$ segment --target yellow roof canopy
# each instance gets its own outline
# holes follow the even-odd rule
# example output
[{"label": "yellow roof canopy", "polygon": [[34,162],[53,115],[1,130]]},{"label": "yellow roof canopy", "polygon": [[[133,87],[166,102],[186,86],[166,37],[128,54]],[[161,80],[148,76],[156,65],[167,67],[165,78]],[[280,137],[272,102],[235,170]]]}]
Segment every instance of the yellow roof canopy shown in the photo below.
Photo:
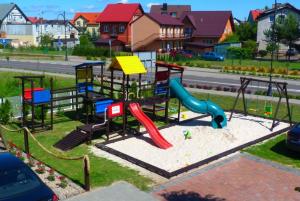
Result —
[{"label": "yellow roof canopy", "polygon": [[125,75],[138,74],[143,74],[147,72],[143,64],[138,57],[139,56],[117,56],[119,57],[115,57],[115,58],[112,62],[109,68],[111,68],[117,70],[121,70],[123,71]]}]

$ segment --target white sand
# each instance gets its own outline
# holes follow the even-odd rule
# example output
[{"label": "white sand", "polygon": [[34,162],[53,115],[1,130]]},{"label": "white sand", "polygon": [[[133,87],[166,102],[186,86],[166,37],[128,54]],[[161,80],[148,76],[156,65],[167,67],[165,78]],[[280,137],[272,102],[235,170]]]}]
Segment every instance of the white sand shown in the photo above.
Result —
[{"label": "white sand", "polygon": [[[210,125],[211,117],[207,117],[202,119],[198,119],[190,121],[184,124],[172,126],[172,127],[160,130],[161,134],[174,146],[166,150],[160,149],[152,144],[148,134],[144,135],[145,138],[132,138],[106,145],[107,146],[145,162],[170,172],[177,170],[223,152],[272,133],[269,129],[271,127],[272,121],[250,116],[246,116],[235,114],[225,129],[213,129]],[[289,126],[287,123],[281,123],[274,128],[273,132],[277,131]],[[185,139],[183,133],[184,130],[188,130],[192,132],[192,139]],[[185,112],[187,119],[200,115],[190,112]]]}]

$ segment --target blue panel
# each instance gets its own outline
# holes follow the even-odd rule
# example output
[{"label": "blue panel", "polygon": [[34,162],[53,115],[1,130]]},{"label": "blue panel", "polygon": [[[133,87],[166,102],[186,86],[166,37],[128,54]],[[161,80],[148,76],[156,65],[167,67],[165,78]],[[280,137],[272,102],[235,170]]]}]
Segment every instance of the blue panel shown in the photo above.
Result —
[{"label": "blue panel", "polygon": [[86,88],[86,84],[87,85],[88,91],[93,91],[93,84],[89,83],[84,83],[86,82],[82,83],[78,83],[77,85],[78,89],[78,93],[84,93]]},{"label": "blue panel", "polygon": [[34,102],[36,104],[42,103],[46,103],[50,102],[51,94],[50,95],[50,90],[43,90],[41,91],[35,91],[33,92]]},{"label": "blue panel", "polygon": [[166,83],[160,83],[162,84],[158,84],[156,87],[155,94],[159,95],[166,94],[168,90],[168,84]]},{"label": "blue panel", "polygon": [[113,103],[113,100],[106,100],[102,101],[99,101],[95,103],[95,110],[96,114],[103,113],[104,113],[107,107]]}]

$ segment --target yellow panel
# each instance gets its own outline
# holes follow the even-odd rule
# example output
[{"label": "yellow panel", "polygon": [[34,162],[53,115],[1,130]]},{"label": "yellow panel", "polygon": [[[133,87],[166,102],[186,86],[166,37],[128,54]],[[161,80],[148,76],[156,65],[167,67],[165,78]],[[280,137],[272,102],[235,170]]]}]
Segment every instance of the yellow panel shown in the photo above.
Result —
[{"label": "yellow panel", "polygon": [[[78,79],[86,79],[86,69],[77,69],[77,73]],[[89,67],[89,69],[87,69],[88,78],[89,80],[92,76],[92,71]]]},{"label": "yellow panel", "polygon": [[143,74],[147,72],[144,66],[140,60],[137,56],[118,56],[120,57],[116,57],[116,58],[112,63],[110,67],[110,68],[119,69],[121,68],[124,73],[124,74],[128,75],[135,74]]}]

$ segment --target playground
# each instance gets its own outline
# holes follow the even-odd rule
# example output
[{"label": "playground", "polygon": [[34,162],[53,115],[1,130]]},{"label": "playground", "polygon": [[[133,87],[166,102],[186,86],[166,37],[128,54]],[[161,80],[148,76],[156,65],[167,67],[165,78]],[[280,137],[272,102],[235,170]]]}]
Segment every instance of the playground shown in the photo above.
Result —
[{"label": "playground", "polygon": [[[268,139],[288,130],[292,123],[286,83],[276,82],[269,83],[264,80],[255,80],[251,78],[241,78],[241,85],[236,98],[229,103],[218,98],[206,99],[190,93],[183,85],[184,68],[178,65],[156,62],[154,71],[149,72],[137,56],[115,57],[111,65],[106,69],[104,62],[89,62],[74,66],[75,76],[75,85],[62,88],[54,85],[52,79],[47,80],[44,75],[19,75],[15,77],[20,83],[22,102],[22,114],[18,127],[27,127],[51,151],[64,155],[71,155],[92,149],[94,153],[90,153],[92,160],[92,170],[91,177],[94,184],[106,184],[119,179],[131,180],[130,175],[116,176],[128,171],[109,161],[112,170],[108,174],[114,176],[106,181],[100,181],[103,174],[109,170],[99,166],[107,163],[107,159],[112,160],[116,156],[149,170],[164,177],[169,178],[176,176],[228,155],[249,146]],[[277,89],[280,95],[278,102],[262,101],[247,101],[244,96],[248,85],[253,82],[260,82],[273,85],[273,89]],[[142,181],[150,182],[144,178],[139,182],[134,178],[134,184],[142,188],[146,188]],[[65,171],[64,173],[81,182],[80,175]],[[57,117],[58,110],[64,107],[68,107],[61,119]],[[57,166],[53,157],[49,162],[59,170],[65,166]],[[134,172],[131,176],[138,179],[138,174]],[[38,155],[47,160],[41,151]],[[37,150],[39,146],[34,146],[33,153]],[[38,109],[44,116],[37,115]],[[95,67],[101,74],[95,74]]]}]

